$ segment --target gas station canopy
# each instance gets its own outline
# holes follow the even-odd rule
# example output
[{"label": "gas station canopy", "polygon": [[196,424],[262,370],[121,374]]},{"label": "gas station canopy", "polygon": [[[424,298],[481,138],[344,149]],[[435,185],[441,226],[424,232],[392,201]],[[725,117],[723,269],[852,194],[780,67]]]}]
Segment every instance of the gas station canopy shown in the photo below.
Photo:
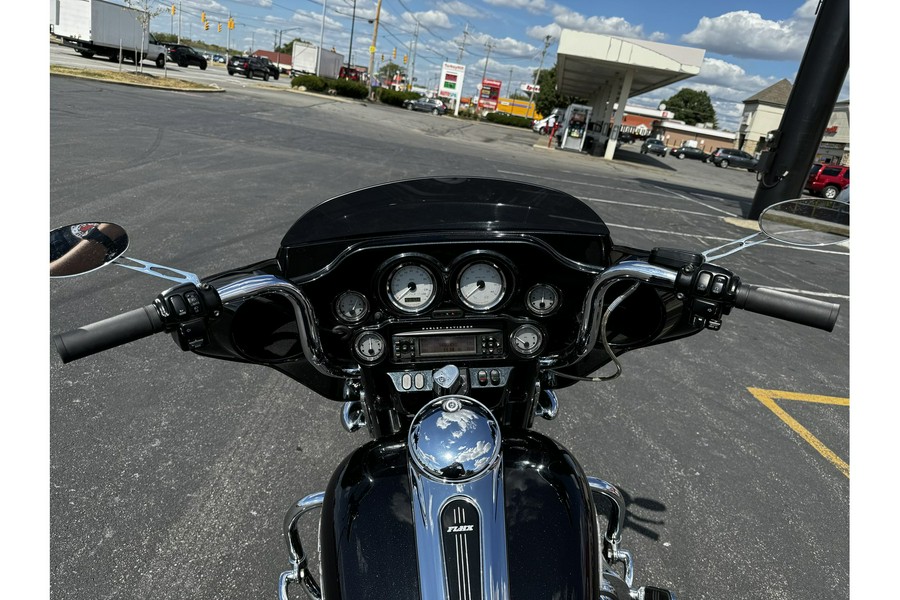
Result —
[{"label": "gas station canopy", "polygon": [[557,53],[556,79],[559,94],[584,99],[595,124],[600,123],[600,134],[604,136],[604,158],[612,159],[617,144],[605,143],[610,139],[616,139],[622,121],[627,99],[671,85],[700,73],[706,50],[635,39],[596,34],[571,30],[562,30]]},{"label": "gas station canopy", "polygon": [[596,95],[600,87],[622,80],[627,70],[631,70],[633,74],[628,97],[636,96],[658,89],[699,74],[706,50],[642,40],[581,32],[572,30],[562,30],[557,53],[557,86],[560,94],[589,99]]}]

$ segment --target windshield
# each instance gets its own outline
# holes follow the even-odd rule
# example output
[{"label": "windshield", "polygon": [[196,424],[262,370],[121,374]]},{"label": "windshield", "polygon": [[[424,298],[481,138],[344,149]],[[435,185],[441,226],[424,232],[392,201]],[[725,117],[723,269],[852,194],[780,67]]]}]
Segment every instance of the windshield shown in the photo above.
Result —
[{"label": "windshield", "polygon": [[368,188],[336,197],[308,211],[289,230],[282,241],[282,246],[373,236],[433,231],[514,231],[553,232],[607,236],[609,232],[599,215],[589,206],[571,195],[541,186],[497,179],[479,178],[424,178],[396,182]]}]

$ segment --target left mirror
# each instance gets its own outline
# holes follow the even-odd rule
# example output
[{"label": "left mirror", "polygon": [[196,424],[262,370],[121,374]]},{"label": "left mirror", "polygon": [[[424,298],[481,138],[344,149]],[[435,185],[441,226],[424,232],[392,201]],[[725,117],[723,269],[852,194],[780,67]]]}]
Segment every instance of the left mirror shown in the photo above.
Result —
[{"label": "left mirror", "polygon": [[79,275],[95,270],[108,264],[124,253],[128,246],[128,236],[124,229],[118,224],[97,222],[71,224],[50,231],[50,277],[67,277]]}]

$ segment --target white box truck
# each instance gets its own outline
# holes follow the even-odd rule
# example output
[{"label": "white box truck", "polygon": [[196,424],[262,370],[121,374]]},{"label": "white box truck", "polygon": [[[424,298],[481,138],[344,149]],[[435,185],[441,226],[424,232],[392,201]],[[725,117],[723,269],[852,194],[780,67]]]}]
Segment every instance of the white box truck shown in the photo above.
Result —
[{"label": "white box truck", "polygon": [[317,74],[317,67],[319,76],[326,78],[337,79],[343,62],[343,55],[327,50],[321,51],[321,64],[317,65],[320,49],[316,46],[295,41],[293,45],[291,76],[302,74]]},{"label": "white box truck", "polygon": [[148,31],[142,31],[144,22],[150,23],[146,12],[104,0],[51,0],[50,31],[61,39],[64,45],[71,47],[84,56],[90,58],[98,54],[116,62],[121,58],[137,63],[145,58],[151,59],[159,68],[165,67],[166,48],[157,42]]}]

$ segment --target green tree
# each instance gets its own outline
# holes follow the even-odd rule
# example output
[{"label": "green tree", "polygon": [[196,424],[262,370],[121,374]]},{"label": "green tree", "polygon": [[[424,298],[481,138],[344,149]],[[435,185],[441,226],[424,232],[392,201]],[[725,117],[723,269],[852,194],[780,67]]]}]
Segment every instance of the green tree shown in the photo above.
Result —
[{"label": "green tree", "polygon": [[586,100],[570,96],[561,95],[557,90],[556,69],[556,65],[550,69],[541,70],[537,80],[541,91],[534,96],[535,110],[540,114],[545,116],[550,114],[553,109],[558,107],[564,108],[573,103],[582,104],[586,104]]},{"label": "green tree", "polygon": [[300,38],[296,38],[280,46],[276,47],[276,52],[281,53],[292,55],[293,51],[293,46],[295,42],[306,43]]},{"label": "green tree", "polygon": [[665,101],[666,109],[674,113],[674,118],[683,121],[689,125],[712,123],[714,128],[718,127],[715,110],[707,93],[686,88],[681,90]]},{"label": "green tree", "polygon": [[400,66],[392,62],[388,62],[381,66],[377,72],[378,78],[383,81],[387,80],[391,80],[396,74],[402,70]]}]

